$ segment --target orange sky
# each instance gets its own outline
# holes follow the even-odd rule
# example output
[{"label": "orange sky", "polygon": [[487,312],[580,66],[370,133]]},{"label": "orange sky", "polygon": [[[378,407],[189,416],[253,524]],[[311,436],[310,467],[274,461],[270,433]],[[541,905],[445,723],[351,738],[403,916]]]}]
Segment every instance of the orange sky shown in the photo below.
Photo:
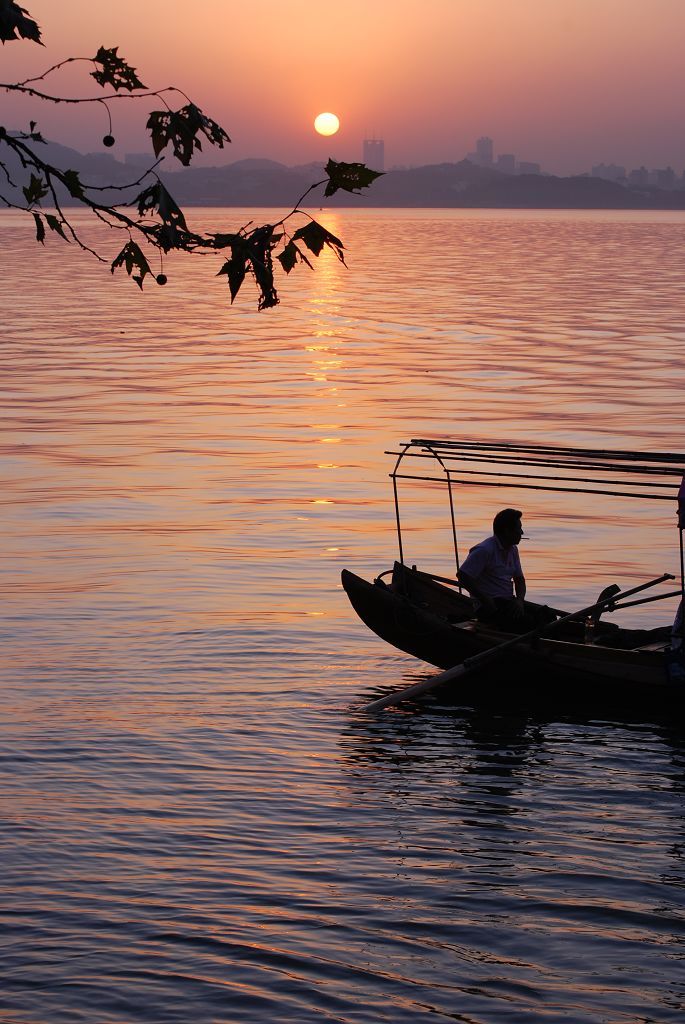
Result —
[{"label": "orange sky", "polygon": [[[347,0],[339,5],[308,0],[263,0],[259,5],[220,0],[205,0],[192,6],[179,0],[117,0],[116,4],[93,4],[78,0],[20,0],[43,27],[45,50],[29,43],[10,43],[1,48],[2,81],[26,77],[69,55],[93,55],[99,45],[117,46],[148,86],[179,85],[230,133],[234,143],[225,154],[210,150],[209,163],[221,163],[249,156],[265,156],[292,164],[320,158],[361,159],[361,138],[372,131],[385,140],[387,165],[437,162],[462,158],[482,133],[494,138],[496,152],[512,152],[555,173],[578,173],[601,161],[633,166],[673,166],[680,173],[685,166],[684,80],[685,0],[526,0]],[[88,152],[98,150],[107,125],[103,112],[21,105],[4,95],[2,122],[17,128],[21,118],[33,117],[51,138],[62,126],[62,141]],[[143,146],[143,135],[133,125],[144,121],[147,108],[140,103],[136,119],[115,103],[115,157]],[[322,140],[311,130],[312,119],[323,109],[337,113],[343,126],[334,140]],[[76,96],[84,94],[68,71],[61,80]],[[187,10],[200,12],[189,22]]]}]

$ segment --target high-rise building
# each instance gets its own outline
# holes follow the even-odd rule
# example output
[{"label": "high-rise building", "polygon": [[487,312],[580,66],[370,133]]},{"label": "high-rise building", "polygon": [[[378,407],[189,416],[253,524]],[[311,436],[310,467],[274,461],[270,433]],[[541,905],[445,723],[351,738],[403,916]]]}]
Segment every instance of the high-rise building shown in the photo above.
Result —
[{"label": "high-rise building", "polygon": [[493,167],[493,140],[486,136],[479,138],[476,142],[476,150],[468,153],[465,158],[469,161],[479,166],[486,167]]},{"label": "high-rise building", "polygon": [[384,171],[384,140],[373,138],[363,139],[363,163],[372,170],[380,171]]},{"label": "high-rise building", "polygon": [[480,167],[489,168],[495,167],[499,172],[511,174],[538,174],[542,173],[540,164],[527,161],[517,162],[515,155],[510,153],[499,154],[495,163],[494,154],[494,144],[491,138],[484,136],[477,139],[475,151],[467,153],[466,160]]},{"label": "high-rise building", "polygon": [[493,139],[484,136],[478,139],[476,143],[476,150],[477,162],[482,166],[492,166],[493,162]]}]

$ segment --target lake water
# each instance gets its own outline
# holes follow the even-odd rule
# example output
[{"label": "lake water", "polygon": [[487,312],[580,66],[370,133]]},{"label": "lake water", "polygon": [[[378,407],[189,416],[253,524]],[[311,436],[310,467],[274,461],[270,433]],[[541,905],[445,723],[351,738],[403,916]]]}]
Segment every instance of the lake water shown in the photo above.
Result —
[{"label": "lake water", "polygon": [[[439,696],[369,719],[362,702],[430,671],[366,632],[339,587],[341,567],[372,576],[389,567],[396,552],[388,450],[413,436],[445,436],[682,451],[685,371],[685,213],[366,211],[317,214],[347,244],[349,271],[330,256],[284,282],[281,307],[258,315],[248,286],[232,308],[210,261],[168,261],[169,285],[138,288],[56,239],[43,251],[16,214],[0,216],[3,317],[3,663],[0,696],[1,1020],[10,1024],[241,1024],[245,1022],[431,1022],[444,1019],[476,1024],[682,1022],[685,1014],[685,731],[677,721],[543,717],[453,708]],[[463,548],[485,536],[496,507],[523,506],[528,540],[522,550],[531,596],[567,606],[592,600],[611,581],[627,587],[680,567],[671,505],[503,491],[495,496],[465,488],[457,508]],[[408,559],[440,573],[453,572],[444,496],[406,489]],[[260,212],[194,211],[190,223],[231,229]],[[667,601],[630,614],[629,624],[668,622],[675,606]]]}]

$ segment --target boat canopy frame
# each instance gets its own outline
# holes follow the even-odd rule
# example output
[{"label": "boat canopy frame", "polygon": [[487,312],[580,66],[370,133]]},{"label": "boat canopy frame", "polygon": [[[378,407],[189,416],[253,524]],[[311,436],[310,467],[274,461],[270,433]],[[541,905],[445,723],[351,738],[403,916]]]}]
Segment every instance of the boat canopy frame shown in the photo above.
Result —
[{"label": "boat canopy frame", "polygon": [[[441,483],[447,486],[456,571],[460,571],[460,562],[454,504],[454,485],[501,487],[677,502],[680,485],[685,479],[685,453],[643,452],[623,450],[468,440],[415,438],[398,444],[399,450],[386,450],[384,454],[398,457],[390,475],[392,479],[400,564],[405,565],[398,488],[399,479]],[[681,574],[681,590],[685,591],[685,568],[683,556],[683,529],[679,526]],[[406,460],[410,460],[412,472],[407,471]]]}]

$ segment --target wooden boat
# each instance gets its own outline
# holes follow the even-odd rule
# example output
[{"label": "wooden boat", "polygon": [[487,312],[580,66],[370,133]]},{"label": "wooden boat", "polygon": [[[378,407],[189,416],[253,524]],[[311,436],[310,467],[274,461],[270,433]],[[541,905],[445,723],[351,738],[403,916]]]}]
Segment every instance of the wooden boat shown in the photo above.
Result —
[{"label": "wooden boat", "polygon": [[[347,570],[342,571],[342,584],[357,615],[372,631],[394,647],[439,668],[448,669],[512,640],[512,634],[477,621],[473,599],[459,589],[456,581],[404,565],[397,481],[402,478],[435,480],[430,471],[405,472],[404,458],[428,459],[445,469],[456,552],[457,546],[452,488],[459,485],[464,464],[468,473],[486,472],[482,482],[491,485],[493,476],[502,474],[507,486],[524,486],[539,489],[633,496],[674,502],[685,467],[685,456],[552,448],[547,446],[488,446],[478,442],[451,442],[420,439],[403,444],[392,474],[400,554],[393,567],[370,582]],[[455,699],[468,702],[506,698],[516,703],[542,699],[556,703],[572,694],[575,699],[622,708],[646,704],[655,709],[685,704],[685,684],[680,656],[671,651],[671,625],[655,629],[626,629],[602,618],[596,613],[589,631],[585,621],[571,620],[530,641],[514,641],[504,659],[480,669],[455,684]],[[576,476],[589,470],[609,474],[620,471],[618,486],[615,478]],[[630,602],[636,604],[682,593],[682,589]],[[624,594],[615,598],[615,608],[629,607]],[[563,476],[555,475],[552,484],[547,474],[552,464]],[[595,483],[611,483],[612,490],[597,490]],[[524,475],[511,473],[511,465],[527,469]],[[447,466],[451,458],[457,462],[457,468]]]}]

